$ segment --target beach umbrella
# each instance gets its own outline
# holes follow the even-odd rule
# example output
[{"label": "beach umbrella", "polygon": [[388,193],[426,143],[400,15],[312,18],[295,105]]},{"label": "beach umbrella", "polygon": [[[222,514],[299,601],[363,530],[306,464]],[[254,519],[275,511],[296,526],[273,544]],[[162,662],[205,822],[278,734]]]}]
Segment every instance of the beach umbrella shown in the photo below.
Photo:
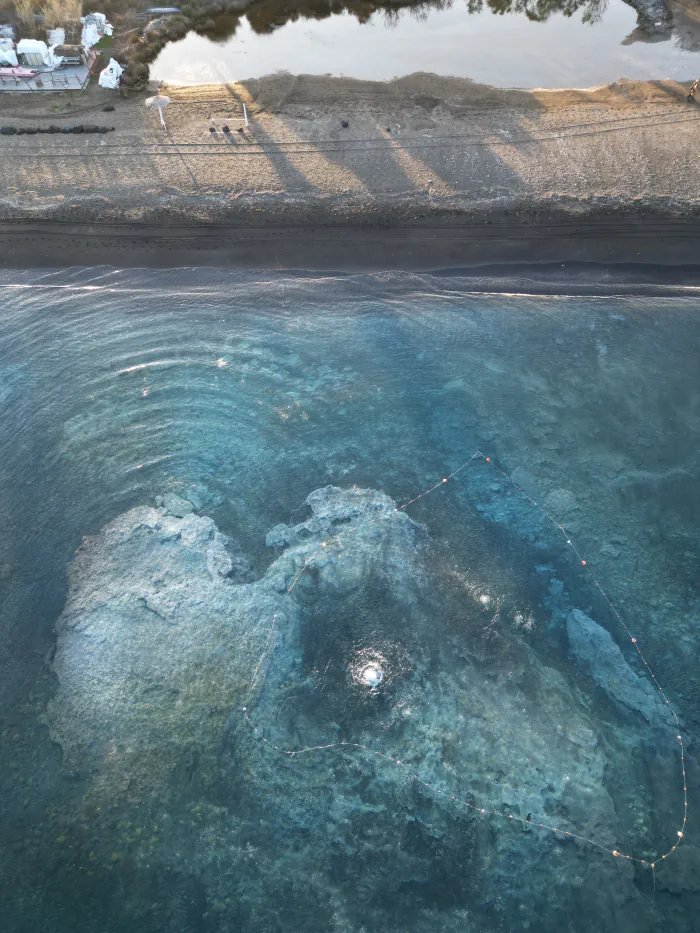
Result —
[{"label": "beach umbrella", "polygon": [[146,99],[145,105],[150,108],[158,111],[161,123],[164,128],[166,128],[166,126],[163,114],[164,109],[170,104],[171,100],[168,96],[160,94]]}]

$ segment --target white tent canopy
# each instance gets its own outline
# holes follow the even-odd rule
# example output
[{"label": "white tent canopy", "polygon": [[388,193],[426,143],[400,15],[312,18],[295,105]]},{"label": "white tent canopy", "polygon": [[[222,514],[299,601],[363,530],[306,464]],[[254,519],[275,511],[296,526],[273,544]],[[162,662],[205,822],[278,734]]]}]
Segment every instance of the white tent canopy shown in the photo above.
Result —
[{"label": "white tent canopy", "polygon": [[9,38],[0,38],[0,66],[4,66],[8,65],[15,68],[18,64],[17,54],[14,50],[14,42]]},{"label": "white tent canopy", "polygon": [[17,44],[16,51],[17,55],[22,57],[25,64],[32,67],[39,67],[43,65],[53,68],[61,64],[63,60],[62,57],[56,56],[54,51],[55,46],[49,48],[44,41],[29,39],[23,39]]},{"label": "white tent canopy", "polygon": [[52,68],[58,67],[63,61],[63,57],[55,55],[55,50],[56,46],[54,45],[48,48],[47,56],[44,63]]},{"label": "white tent canopy", "polygon": [[101,71],[98,81],[99,85],[104,88],[115,89],[119,86],[119,80],[124,70],[115,59],[110,59],[108,66]]},{"label": "white tent canopy", "polygon": [[65,28],[60,28],[48,29],[47,32],[48,46],[57,46],[65,44]]},{"label": "white tent canopy", "polygon": [[17,45],[16,50],[17,54],[22,57],[25,64],[35,66],[39,66],[44,64],[44,58],[48,52],[48,48],[45,42],[31,39],[21,39]]},{"label": "white tent canopy", "polygon": [[7,50],[0,48],[0,66],[7,66],[14,67],[18,66],[18,59],[16,53],[12,50]]},{"label": "white tent canopy", "polygon": [[106,16],[101,13],[92,13],[80,19],[83,26],[81,38],[81,45],[86,48],[90,48],[99,42],[103,35],[111,36],[113,32],[113,26],[107,22]]}]

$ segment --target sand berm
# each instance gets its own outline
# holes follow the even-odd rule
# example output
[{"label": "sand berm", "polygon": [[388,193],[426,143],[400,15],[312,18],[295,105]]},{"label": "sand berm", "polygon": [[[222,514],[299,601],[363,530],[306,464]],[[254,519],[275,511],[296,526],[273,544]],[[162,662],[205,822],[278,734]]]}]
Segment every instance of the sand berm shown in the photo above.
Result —
[{"label": "sand berm", "polygon": [[145,94],[120,99],[98,89],[79,96],[4,95],[0,123],[22,129],[86,123],[114,126],[111,134],[64,133],[0,135],[0,264],[16,267],[106,263],[123,266],[221,265],[310,269],[471,267],[490,263],[571,261],[696,264],[700,230],[697,155],[700,138],[700,106],[687,101],[689,81],[620,82],[590,90],[499,90],[465,80],[420,73],[386,83],[283,74],[228,85],[170,86],[162,90],[172,98],[166,113],[167,131],[144,103]]}]

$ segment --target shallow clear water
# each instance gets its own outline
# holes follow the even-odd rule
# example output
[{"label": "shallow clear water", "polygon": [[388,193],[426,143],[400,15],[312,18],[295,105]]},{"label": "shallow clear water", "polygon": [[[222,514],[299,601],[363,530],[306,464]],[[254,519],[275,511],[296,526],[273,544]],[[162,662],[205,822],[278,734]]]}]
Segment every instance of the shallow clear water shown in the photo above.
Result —
[{"label": "shallow clear water", "polygon": [[[677,837],[682,801],[676,734],[615,703],[572,657],[566,632],[568,610],[579,607],[612,633],[635,671],[640,664],[555,527],[492,467],[479,459],[444,485],[440,480],[481,449],[563,524],[640,641],[692,739],[700,708],[697,669],[700,383],[697,372],[700,331],[696,298],[598,299],[473,295],[457,277],[386,275],[317,278],[187,271],[116,273],[100,269],[52,274],[2,273],[0,280],[0,518],[2,837],[0,868],[6,930],[389,931],[693,929],[697,858],[691,821],[686,844],[657,872],[655,900],[649,868],[618,861],[603,850],[614,846],[644,859],[667,850]],[[246,580],[260,580],[278,555],[264,541],[272,526],[305,521],[304,498],[327,485],[379,489],[401,504],[436,484],[440,487],[405,510],[424,528],[391,571],[405,586],[386,584],[384,551],[366,540],[376,569],[345,593],[321,592],[311,571],[293,596],[301,612],[296,639],[278,644],[263,691],[253,697],[251,719],[270,741],[292,748],[346,740],[367,746],[369,754],[334,750],[288,759],[258,741],[240,714],[242,696],[232,685],[230,709],[174,692],[171,713],[201,724],[177,739],[187,751],[173,765],[167,741],[127,767],[129,738],[101,755],[108,735],[93,735],[68,773],[46,727],[71,729],[47,708],[59,689],[52,661],[70,561],[82,538],[168,490],[190,498],[236,543],[251,565]],[[577,832],[604,848],[507,822],[507,811]],[[406,760],[423,782],[494,813],[483,817],[440,796],[373,751]],[[110,684],[98,673],[76,714],[89,716]],[[691,754],[688,769],[691,817],[698,803],[698,771]],[[115,638],[130,639],[129,627],[115,621]],[[99,598],[107,578],[87,577]],[[144,701],[135,692],[117,718]]]},{"label": "shallow clear water", "polygon": [[621,0],[609,0],[598,22],[584,22],[582,9],[569,16],[556,12],[542,22],[532,21],[524,13],[495,14],[488,9],[470,14],[464,3],[416,17],[409,9],[399,11],[396,21],[376,12],[365,24],[346,12],[320,20],[299,18],[265,34],[256,34],[244,17],[234,35],[224,42],[215,42],[193,32],[164,48],[150,69],[154,79],[189,84],[244,80],[282,71],[298,74],[326,74],[382,81],[417,72],[469,78],[477,82],[506,87],[589,87],[625,78],[647,80],[669,78],[685,80],[697,70],[698,56],[685,24],[683,35],[672,34],[664,41],[645,42],[643,34],[635,33],[637,14]]}]

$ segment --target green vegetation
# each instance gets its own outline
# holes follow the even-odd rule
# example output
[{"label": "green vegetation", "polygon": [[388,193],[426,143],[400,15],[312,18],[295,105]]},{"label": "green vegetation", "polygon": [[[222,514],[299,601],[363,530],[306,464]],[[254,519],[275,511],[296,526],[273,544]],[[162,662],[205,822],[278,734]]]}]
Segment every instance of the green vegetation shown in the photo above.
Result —
[{"label": "green vegetation", "polygon": [[122,84],[131,89],[139,89],[145,86],[148,80],[150,64],[168,43],[183,38],[191,29],[214,40],[223,40],[236,32],[240,19],[236,12],[231,12],[229,7],[235,6],[239,9],[246,4],[239,2],[228,4],[219,0],[183,6],[180,13],[164,18],[163,22],[152,27],[144,35],[132,34],[119,57],[125,68]]},{"label": "green vegetation", "polygon": [[113,49],[115,45],[115,40],[113,36],[108,36],[104,35],[101,40],[92,47],[97,51],[108,49]]}]

